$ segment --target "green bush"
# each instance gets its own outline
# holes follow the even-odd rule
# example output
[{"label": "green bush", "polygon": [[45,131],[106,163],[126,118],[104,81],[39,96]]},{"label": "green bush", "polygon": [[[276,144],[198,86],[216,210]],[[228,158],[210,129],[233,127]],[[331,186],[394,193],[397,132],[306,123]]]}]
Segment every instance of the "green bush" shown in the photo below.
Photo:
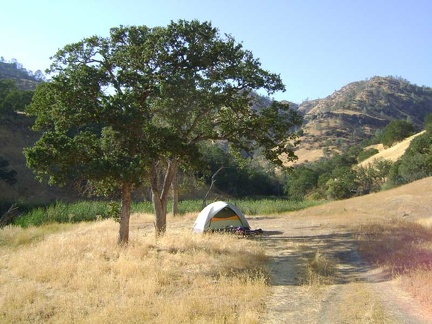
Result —
[{"label": "green bush", "polygon": [[401,141],[406,138],[410,136],[414,133],[414,126],[410,123],[406,121],[402,120],[392,120],[385,128],[381,137],[382,144],[386,147],[391,147],[395,143]]},{"label": "green bush", "polygon": [[357,157],[358,162],[359,162],[363,161],[372,156],[380,152],[378,150],[374,148],[369,148],[371,149],[364,150],[359,153]]}]

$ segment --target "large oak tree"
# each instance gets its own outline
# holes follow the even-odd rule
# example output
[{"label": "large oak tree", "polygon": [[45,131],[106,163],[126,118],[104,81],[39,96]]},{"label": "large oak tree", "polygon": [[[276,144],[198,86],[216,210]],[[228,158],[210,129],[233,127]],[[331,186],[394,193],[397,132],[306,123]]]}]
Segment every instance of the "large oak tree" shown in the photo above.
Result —
[{"label": "large oak tree", "polygon": [[199,143],[211,140],[226,140],[236,148],[249,153],[260,147],[266,158],[282,166],[281,155],[288,161],[296,158],[293,152],[296,136],[292,131],[294,126],[301,125],[302,118],[285,104],[274,101],[270,104],[262,104],[253,92],[264,89],[268,94],[285,90],[280,77],[261,68],[260,61],[229,35],[221,35],[209,22],[179,21],[164,27],[149,28],[145,26],[112,28],[108,37],[94,36],[66,46],[55,54],[50,71],[51,79],[38,88],[28,112],[36,117],[34,128],[44,133],[33,147],[26,149],[28,165],[34,169],[39,178],[48,176],[51,183],[62,184],[72,181],[78,182],[100,194],[112,189],[121,193],[119,244],[128,242],[131,193],[134,187],[146,181],[150,184],[155,214],[156,234],[165,233],[168,194],[174,175],[180,165],[189,166],[200,160]]}]

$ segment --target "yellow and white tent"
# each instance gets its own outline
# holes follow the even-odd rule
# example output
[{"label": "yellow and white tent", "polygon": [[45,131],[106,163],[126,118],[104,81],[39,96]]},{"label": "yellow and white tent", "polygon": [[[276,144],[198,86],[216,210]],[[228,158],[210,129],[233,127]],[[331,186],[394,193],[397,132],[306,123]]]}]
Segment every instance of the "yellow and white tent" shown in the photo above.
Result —
[{"label": "yellow and white tent", "polygon": [[215,230],[220,230],[224,229],[228,227],[240,227],[249,228],[249,225],[245,217],[239,209],[230,203],[222,201],[218,201],[210,204],[205,207],[198,215],[193,227],[193,232],[198,233]]}]

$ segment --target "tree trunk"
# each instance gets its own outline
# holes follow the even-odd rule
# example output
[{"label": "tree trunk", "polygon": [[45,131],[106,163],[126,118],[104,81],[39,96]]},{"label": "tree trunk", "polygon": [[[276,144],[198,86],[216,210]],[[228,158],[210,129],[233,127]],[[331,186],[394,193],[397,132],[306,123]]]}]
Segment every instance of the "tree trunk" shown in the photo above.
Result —
[{"label": "tree trunk", "polygon": [[157,236],[163,235],[166,231],[166,220],[167,206],[169,194],[169,190],[173,181],[174,171],[177,167],[179,163],[175,160],[170,160],[167,167],[163,181],[160,185],[158,167],[158,165],[156,162],[153,166],[150,175],[150,181],[152,193],[152,198],[155,215],[155,228]]},{"label": "tree trunk", "polygon": [[153,206],[155,214],[155,224],[156,236],[160,236],[164,234],[166,231],[166,203],[165,205],[165,209],[163,202],[160,198],[159,192],[157,191],[153,191],[152,189],[152,196]]},{"label": "tree trunk", "polygon": [[129,239],[129,225],[131,206],[131,196],[132,186],[129,182],[122,185],[121,199],[120,222],[120,227],[119,231],[118,244],[123,245],[127,244]]}]

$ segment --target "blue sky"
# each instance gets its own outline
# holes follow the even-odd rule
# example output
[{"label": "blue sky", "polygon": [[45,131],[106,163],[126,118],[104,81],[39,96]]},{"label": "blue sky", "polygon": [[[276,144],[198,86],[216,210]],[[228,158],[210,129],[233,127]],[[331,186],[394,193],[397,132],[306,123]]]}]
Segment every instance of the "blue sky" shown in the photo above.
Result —
[{"label": "blue sky", "polygon": [[179,19],[209,21],[223,33],[230,34],[256,57],[260,59],[263,68],[271,72],[280,74],[287,89],[285,93],[277,93],[272,96],[279,100],[288,100],[299,103],[306,99],[324,98],[348,83],[362,80],[375,76],[400,76],[417,85],[432,86],[432,0],[279,0],[126,0],[77,0],[73,1],[17,0],[0,3],[0,55],[7,60],[14,58],[30,71],[45,70],[50,64],[49,57],[65,45],[93,35],[107,36],[111,27],[133,25],[164,26]]}]

